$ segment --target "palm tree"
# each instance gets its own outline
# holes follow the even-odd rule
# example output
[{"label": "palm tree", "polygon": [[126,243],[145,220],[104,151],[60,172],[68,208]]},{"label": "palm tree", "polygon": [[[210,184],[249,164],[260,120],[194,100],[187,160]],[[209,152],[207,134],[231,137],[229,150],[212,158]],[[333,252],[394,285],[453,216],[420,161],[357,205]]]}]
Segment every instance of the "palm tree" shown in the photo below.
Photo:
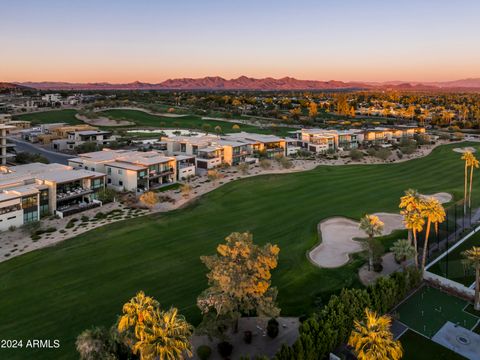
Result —
[{"label": "palm tree", "polygon": [[192,334],[193,330],[192,326],[186,321],[184,317],[177,314],[179,310],[172,308],[167,311],[162,311],[159,304],[153,297],[146,296],[141,290],[136,296],[123,306],[123,314],[120,318],[118,325],[118,329],[120,333],[133,329],[134,338],[130,346],[135,354],[140,353],[140,360],[164,360],[183,359],[185,354],[192,356],[191,345],[189,339]]},{"label": "palm tree", "polygon": [[409,259],[414,257],[416,254],[416,252],[414,248],[408,239],[400,239],[395,242],[394,242],[392,247],[389,249],[394,253],[395,259],[399,262],[401,262]]},{"label": "palm tree", "polygon": [[479,168],[480,163],[477,159],[473,154],[471,154],[470,163],[470,179],[468,201],[468,205],[470,209],[471,207],[471,199],[472,191],[473,177],[473,173],[474,167],[477,168]]},{"label": "palm tree", "polygon": [[[413,246],[415,254],[414,256],[416,269],[418,269],[418,253],[417,234],[423,230],[423,226],[425,223],[425,219],[421,216],[420,212],[417,211],[409,213],[405,210],[400,213],[404,216],[404,221],[405,227],[411,231],[413,235]],[[410,242],[411,245],[411,241]]]},{"label": "palm tree", "polygon": [[432,223],[434,225],[436,233],[438,230],[438,224],[443,222],[445,219],[445,211],[442,205],[437,199],[431,197],[423,201],[423,205],[421,208],[421,215],[425,218],[427,222],[425,238],[423,249],[422,264],[421,270],[423,275],[425,267],[429,237]]},{"label": "palm tree", "polygon": [[139,291],[130,301],[123,305],[123,315],[119,318],[118,328],[119,332],[123,332],[132,327],[134,328],[134,334],[138,339],[140,332],[140,328],[151,315],[155,309],[161,305],[152,297],[148,296],[147,297],[143,291]]},{"label": "palm tree", "polygon": [[191,345],[189,339],[192,334],[193,327],[186,321],[184,317],[177,314],[178,310],[174,307],[167,311],[155,310],[154,315],[150,321],[142,326],[142,331],[141,336],[135,344],[133,348],[134,353],[140,352],[141,356],[141,360],[169,360],[184,359],[184,353],[190,357],[192,356]]},{"label": "palm tree", "polygon": [[400,342],[394,340],[390,329],[391,319],[387,316],[376,316],[378,315],[366,308],[365,312],[366,318],[361,322],[355,320],[352,332],[348,341],[348,345],[352,346],[359,360],[385,360],[383,359],[397,360],[401,359],[403,355],[403,350]]},{"label": "palm tree", "polygon": [[[404,210],[400,213],[405,216],[413,212],[418,212],[421,204],[422,199],[420,195],[417,190],[409,189],[404,192],[406,194],[400,198],[399,208]],[[407,227],[408,231],[408,238],[411,242],[412,238],[412,234],[413,230]]]},{"label": "palm tree", "polygon": [[462,156],[461,159],[465,161],[464,170],[464,214],[466,213],[468,184],[468,169],[471,163],[472,153],[469,151],[465,151]]},{"label": "palm tree", "polygon": [[381,235],[383,230],[384,224],[378,217],[374,215],[370,215],[366,214],[365,216],[361,218],[359,228],[367,233],[368,237],[368,241],[369,263],[369,271],[373,263],[373,245],[374,247],[373,240],[374,236]]},{"label": "palm tree", "polygon": [[463,252],[463,256],[469,265],[475,268],[475,292],[474,309],[480,312],[480,247],[475,247],[475,246],[470,249]]}]

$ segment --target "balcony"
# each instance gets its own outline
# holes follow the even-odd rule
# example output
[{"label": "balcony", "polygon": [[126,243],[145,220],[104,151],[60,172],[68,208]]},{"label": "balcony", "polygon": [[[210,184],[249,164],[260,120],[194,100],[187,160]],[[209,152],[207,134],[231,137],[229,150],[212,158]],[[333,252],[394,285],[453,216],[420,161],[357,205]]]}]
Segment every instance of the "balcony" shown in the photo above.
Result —
[{"label": "balcony", "polygon": [[173,174],[174,173],[174,169],[173,168],[169,168],[161,171],[150,171],[148,177],[150,179],[152,179],[164,176]]},{"label": "balcony", "polygon": [[58,207],[54,214],[58,215],[61,218],[81,212],[94,208],[102,206],[102,202],[101,202],[97,200],[94,200],[90,203],[81,203],[77,204]]},{"label": "balcony", "polygon": [[89,194],[93,193],[93,189],[81,188],[77,188],[70,191],[58,193],[57,194],[56,198],[58,202],[67,200],[75,198]]}]

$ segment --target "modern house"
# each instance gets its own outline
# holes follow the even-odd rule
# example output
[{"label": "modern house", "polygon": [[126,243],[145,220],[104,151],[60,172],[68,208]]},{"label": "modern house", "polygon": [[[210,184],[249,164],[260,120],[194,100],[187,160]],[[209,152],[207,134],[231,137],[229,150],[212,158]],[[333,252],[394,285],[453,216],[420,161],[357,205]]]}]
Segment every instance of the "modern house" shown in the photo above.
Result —
[{"label": "modern house", "polygon": [[230,140],[230,139],[238,142],[247,144],[249,152],[255,156],[265,155],[268,158],[272,158],[278,155],[284,156],[287,155],[287,144],[286,140],[276,136],[272,135],[267,135],[252,133],[241,132],[239,133],[234,133],[224,136],[223,139]]},{"label": "modern house", "polygon": [[[145,191],[157,188],[164,185],[174,183],[177,179],[177,159],[174,157],[168,157],[157,151],[151,151],[145,152],[125,150],[115,150],[105,149],[101,151],[80,154],[77,158],[69,159],[69,165],[77,169],[88,169],[106,174],[107,182],[108,186],[119,191],[127,190],[130,191]],[[183,171],[186,173],[192,172],[191,168],[190,171]]]},{"label": "modern house", "polygon": [[336,151],[338,148],[338,132],[334,130],[314,129],[303,129],[296,132],[298,141],[300,146],[311,152],[318,153],[326,153],[329,151]]},{"label": "modern house", "polygon": [[91,130],[84,130],[80,131],[71,131],[67,133],[67,139],[52,140],[52,148],[58,151],[67,150],[73,150],[77,147],[85,143],[90,142],[95,143],[98,145],[107,145],[111,142],[116,140],[116,138],[111,131]]},{"label": "modern house", "polygon": [[28,164],[9,167],[0,165],[0,230],[5,230],[12,226],[19,226],[30,222],[37,221],[43,216],[54,214],[62,217],[76,213],[95,207],[101,206],[101,202],[97,200],[97,192],[105,188],[105,174],[86,170],[75,170],[71,167],[59,164],[52,164],[32,163]]}]

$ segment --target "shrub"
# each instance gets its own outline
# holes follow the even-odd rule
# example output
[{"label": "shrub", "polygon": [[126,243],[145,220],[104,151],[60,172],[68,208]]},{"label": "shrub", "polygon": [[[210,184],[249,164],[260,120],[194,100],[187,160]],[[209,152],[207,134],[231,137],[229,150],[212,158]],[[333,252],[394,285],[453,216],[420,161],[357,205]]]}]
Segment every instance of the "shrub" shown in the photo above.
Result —
[{"label": "shrub", "polygon": [[287,158],[283,156],[281,158],[280,156],[277,160],[282,167],[286,169],[289,169],[293,167],[293,164],[290,159]]},{"label": "shrub", "polygon": [[48,228],[43,231],[43,232],[48,233],[52,233],[58,230],[54,227],[48,227]]},{"label": "shrub", "polygon": [[352,160],[357,161],[362,159],[364,155],[363,152],[357,149],[352,149],[351,151],[350,149],[349,155]]},{"label": "shrub", "polygon": [[261,159],[259,163],[261,168],[265,170],[270,169],[271,167],[271,161],[265,159]]},{"label": "shrub", "polygon": [[230,343],[226,341],[221,341],[217,346],[218,351],[222,358],[228,358],[231,354],[233,350],[233,345]]},{"label": "shrub", "polygon": [[98,200],[99,200],[103,203],[109,203],[115,200],[117,193],[115,190],[108,188],[107,188],[100,190],[97,194]]},{"label": "shrub", "polygon": [[267,326],[267,335],[272,339],[277,337],[279,332],[279,324],[277,320],[273,318],[269,320]]},{"label": "shrub", "polygon": [[391,150],[383,148],[376,151],[375,157],[376,157],[382,160],[387,160],[391,155]]},{"label": "shrub", "polygon": [[81,221],[84,222],[88,222],[89,221],[89,217],[85,215],[84,214],[81,218]]},{"label": "shrub", "polygon": [[249,170],[249,164],[245,163],[242,163],[238,165],[238,169],[239,169],[241,173],[245,175],[248,174]]},{"label": "shrub", "polygon": [[32,233],[31,238],[34,242],[40,239],[41,237],[42,236],[37,234],[33,234]]},{"label": "shrub", "polygon": [[211,349],[208,345],[202,345],[197,348],[197,354],[200,359],[201,360],[207,360],[210,358],[212,350]]},{"label": "shrub", "polygon": [[16,226],[12,225],[10,226],[9,226],[8,230],[12,232],[16,230]]}]

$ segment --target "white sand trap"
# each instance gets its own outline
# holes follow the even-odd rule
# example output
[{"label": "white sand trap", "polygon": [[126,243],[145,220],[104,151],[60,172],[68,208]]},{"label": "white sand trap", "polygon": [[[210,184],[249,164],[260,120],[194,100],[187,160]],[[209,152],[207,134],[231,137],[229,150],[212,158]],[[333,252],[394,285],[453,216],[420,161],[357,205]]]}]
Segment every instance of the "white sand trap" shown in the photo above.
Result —
[{"label": "white sand trap", "polygon": [[441,203],[447,203],[451,201],[452,201],[453,197],[451,194],[445,192],[442,192],[433,194],[429,195],[427,194],[423,195],[423,193],[421,196],[426,198],[430,197],[434,197],[436,199]]},{"label": "white sand trap", "polygon": [[472,147],[465,147],[461,148],[455,148],[452,150],[459,153],[463,153],[468,151],[473,153],[476,152],[476,149]]},{"label": "white sand trap", "polygon": [[[350,254],[362,251],[362,244],[352,239],[357,238],[363,238],[367,236],[365,232],[359,229],[359,222],[349,219],[341,217],[334,217],[321,222],[318,226],[318,230],[321,234],[322,238],[322,242],[308,253],[309,258],[318,266],[328,268],[335,268],[345,265],[349,260]],[[394,230],[403,228],[403,218],[400,214],[382,213],[375,213],[384,224],[383,236],[389,234]]]},{"label": "white sand trap", "polygon": [[[335,268],[345,265],[349,260],[350,254],[362,251],[362,244],[352,239],[357,238],[366,238],[366,233],[359,229],[359,222],[342,217],[334,217],[323,221],[318,226],[319,235],[321,233],[322,242],[308,253],[309,258],[316,264],[321,267],[330,268]],[[382,235],[387,235],[395,230],[404,229],[403,218],[400,214],[388,213],[375,213],[384,224]],[[433,197],[442,203],[446,203],[452,201],[452,195],[445,192],[441,192],[429,195],[420,195],[424,197]]]},{"label": "white sand trap", "polygon": [[135,125],[135,123],[125,120],[116,120],[105,117],[100,117],[91,119],[81,115],[77,114],[76,113],[75,117],[80,120],[90,125],[95,126],[115,127]]}]

